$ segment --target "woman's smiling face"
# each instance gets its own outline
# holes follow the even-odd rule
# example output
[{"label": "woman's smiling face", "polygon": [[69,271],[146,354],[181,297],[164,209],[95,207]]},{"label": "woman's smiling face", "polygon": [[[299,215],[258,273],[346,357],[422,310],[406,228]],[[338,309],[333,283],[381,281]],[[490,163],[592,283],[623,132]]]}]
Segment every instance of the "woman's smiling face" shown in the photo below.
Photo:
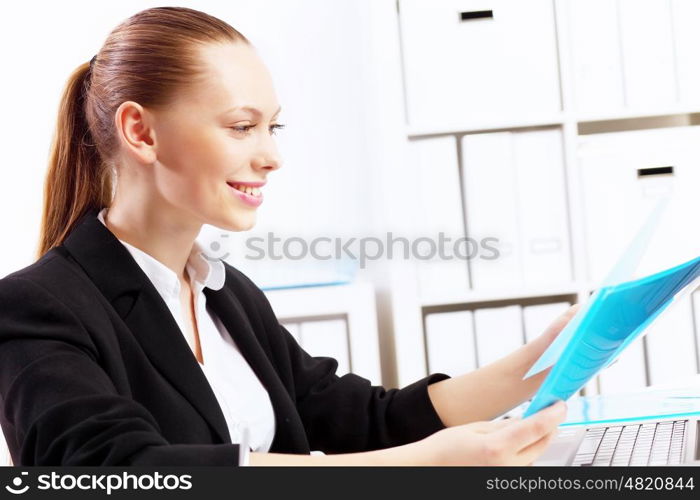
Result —
[{"label": "woman's smiling face", "polygon": [[257,207],[262,199],[262,193],[240,185],[248,183],[260,186],[265,183],[270,172],[279,168],[281,163],[274,137],[275,130],[280,127],[276,120],[280,110],[270,75],[254,48],[244,43],[205,45],[201,48],[202,59],[206,66],[206,77],[190,91],[181,93],[170,106],[154,113],[155,153],[157,160],[153,167],[153,182],[159,197],[183,216],[198,223],[209,224],[226,230],[239,231],[250,229],[255,223]]}]

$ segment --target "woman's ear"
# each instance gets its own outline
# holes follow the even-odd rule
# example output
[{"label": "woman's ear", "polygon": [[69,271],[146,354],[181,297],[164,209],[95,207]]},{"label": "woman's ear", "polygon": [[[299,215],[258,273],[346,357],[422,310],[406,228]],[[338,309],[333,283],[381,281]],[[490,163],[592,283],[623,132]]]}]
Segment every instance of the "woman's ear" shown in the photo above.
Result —
[{"label": "woman's ear", "polygon": [[140,163],[149,165],[155,163],[157,157],[155,147],[155,131],[152,116],[140,105],[132,101],[126,101],[120,105],[115,114],[115,129],[122,144],[122,149]]}]

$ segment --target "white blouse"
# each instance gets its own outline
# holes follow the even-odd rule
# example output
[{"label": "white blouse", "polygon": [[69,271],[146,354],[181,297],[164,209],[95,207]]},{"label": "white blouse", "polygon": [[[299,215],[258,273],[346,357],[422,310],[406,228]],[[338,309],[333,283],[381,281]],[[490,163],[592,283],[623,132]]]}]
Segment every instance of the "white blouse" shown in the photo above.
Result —
[{"label": "white blouse", "polygon": [[[204,286],[216,291],[223,287],[226,274],[222,260],[211,260],[203,257],[201,246],[195,241],[186,266],[186,271],[194,288],[195,302],[195,312],[200,344],[204,363],[198,363],[210,385],[225,417],[232,442],[241,444],[240,465],[248,465],[249,451],[268,452],[275,434],[275,417],[268,393],[241,353],[222,322],[206,305],[206,297],[203,292]],[[145,252],[119,239],[128,250],[162,297],[181,330],[185,331],[185,316],[180,299],[180,282],[175,272]],[[97,218],[105,225],[104,217],[108,208],[103,208]]]}]

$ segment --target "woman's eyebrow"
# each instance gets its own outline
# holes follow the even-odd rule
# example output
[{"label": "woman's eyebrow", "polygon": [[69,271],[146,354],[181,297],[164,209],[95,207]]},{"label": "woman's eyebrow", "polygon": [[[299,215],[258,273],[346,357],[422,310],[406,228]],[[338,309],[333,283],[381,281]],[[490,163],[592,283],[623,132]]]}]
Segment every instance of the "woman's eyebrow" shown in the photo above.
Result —
[{"label": "woman's eyebrow", "polygon": [[[238,110],[251,112],[253,114],[258,117],[263,115],[262,111],[254,107],[250,106],[242,106],[240,107],[235,107],[228,109],[225,113],[233,112]],[[276,112],[272,115],[273,117],[279,114],[282,108],[283,107],[279,106]]]}]

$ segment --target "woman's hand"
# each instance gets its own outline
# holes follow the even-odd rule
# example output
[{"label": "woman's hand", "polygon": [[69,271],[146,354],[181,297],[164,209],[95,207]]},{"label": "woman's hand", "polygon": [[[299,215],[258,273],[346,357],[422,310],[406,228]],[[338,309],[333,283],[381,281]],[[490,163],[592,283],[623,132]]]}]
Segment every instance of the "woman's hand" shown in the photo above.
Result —
[{"label": "woman's hand", "polygon": [[417,460],[427,465],[531,465],[546,449],[557,432],[557,427],[566,417],[566,405],[562,400],[555,404],[525,419],[513,418],[488,422],[477,422],[446,428],[416,443],[418,454],[423,457]]},{"label": "woman's hand", "polygon": [[514,408],[533,396],[551,370],[551,367],[523,380],[524,375],[558,335],[580,308],[577,303],[554,320],[541,335],[506,356],[466,374],[430,384],[428,388],[429,397],[438,415],[445,426],[450,427],[480,421],[489,421]]}]

